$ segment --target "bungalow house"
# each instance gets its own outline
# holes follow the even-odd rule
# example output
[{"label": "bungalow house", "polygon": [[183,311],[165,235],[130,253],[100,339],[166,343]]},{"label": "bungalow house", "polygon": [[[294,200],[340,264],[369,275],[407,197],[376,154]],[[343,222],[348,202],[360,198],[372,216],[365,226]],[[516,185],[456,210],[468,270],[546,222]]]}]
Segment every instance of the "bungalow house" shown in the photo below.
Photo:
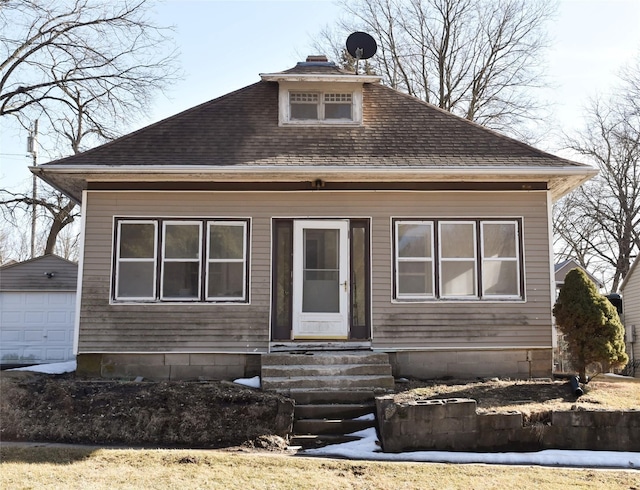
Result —
[{"label": "bungalow house", "polygon": [[346,73],[323,57],[311,57],[287,71],[261,74],[262,80],[88,151],[32,168],[33,173],[82,204],[83,245],[76,345],[79,372],[105,376],[136,375],[178,379],[200,376],[231,377],[258,373],[262,356],[278,351],[366,350],[388,354],[395,375],[426,377],[457,376],[549,376],[552,368],[552,306],[555,288],[550,235],[551,203],[597,173],[590,167],[545,153],[380,84],[378,76]]},{"label": "bungalow house", "polygon": [[622,296],[623,310],[623,321],[625,328],[625,340],[627,351],[629,358],[628,368],[632,375],[640,378],[640,266],[640,256],[637,256],[631,266],[620,287],[620,291]]}]

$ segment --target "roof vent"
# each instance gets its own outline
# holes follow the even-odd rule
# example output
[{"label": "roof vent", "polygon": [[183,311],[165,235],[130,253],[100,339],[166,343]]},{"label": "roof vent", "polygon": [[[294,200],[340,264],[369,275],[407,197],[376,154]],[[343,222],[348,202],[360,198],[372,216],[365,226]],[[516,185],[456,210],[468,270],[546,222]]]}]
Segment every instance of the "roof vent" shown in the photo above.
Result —
[{"label": "roof vent", "polygon": [[328,59],[326,55],[310,55],[306,57],[306,62],[328,62]]}]

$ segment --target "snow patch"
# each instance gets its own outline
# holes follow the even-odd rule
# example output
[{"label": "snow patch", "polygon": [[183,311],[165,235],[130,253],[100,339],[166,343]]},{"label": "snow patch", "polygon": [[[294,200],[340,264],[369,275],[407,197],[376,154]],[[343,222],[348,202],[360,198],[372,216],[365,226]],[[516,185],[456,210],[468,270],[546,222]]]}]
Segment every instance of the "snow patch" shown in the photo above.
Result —
[{"label": "snow patch", "polygon": [[305,450],[300,453],[315,456],[338,457],[365,460],[427,462],[468,464],[473,463],[521,465],[563,466],[576,467],[622,468],[640,469],[640,452],[595,451],[579,450],[545,450],[537,452],[519,453],[479,453],[435,451],[421,451],[398,453],[383,453],[378,443],[374,428],[369,428],[349,435],[362,437],[358,440],[314,449]]},{"label": "snow patch", "polygon": [[240,378],[233,381],[234,383],[253,388],[258,388],[258,390],[261,386],[260,377],[258,376],[254,376],[256,377],[248,378]]},{"label": "snow patch", "polygon": [[73,372],[75,372],[77,367],[77,362],[74,360],[72,361],[63,362],[59,363],[43,364],[17,368],[9,369],[6,371],[28,371],[41,373],[48,374],[63,374]]}]

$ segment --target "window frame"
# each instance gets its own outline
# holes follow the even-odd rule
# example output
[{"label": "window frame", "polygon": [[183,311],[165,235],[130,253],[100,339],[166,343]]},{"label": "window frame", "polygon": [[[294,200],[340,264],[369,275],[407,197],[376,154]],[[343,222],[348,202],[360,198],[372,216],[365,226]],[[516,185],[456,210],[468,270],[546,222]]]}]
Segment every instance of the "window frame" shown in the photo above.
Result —
[{"label": "window frame", "polygon": [[[207,275],[209,272],[209,267],[211,263],[242,263],[242,295],[238,297],[224,296],[210,296],[209,291],[209,277],[204,281],[205,287],[205,300],[218,302],[223,301],[243,301],[247,296],[248,256],[247,250],[248,238],[248,221],[244,220],[211,220],[207,222],[205,245],[206,247],[206,257],[205,270]],[[242,226],[243,234],[243,244],[242,259],[211,259],[211,243],[209,239],[211,227],[222,224],[229,226]]]},{"label": "window frame", "polygon": [[[169,219],[161,221],[162,227],[162,240],[161,251],[159,297],[160,301],[199,301],[201,297],[202,281],[202,247],[203,243],[202,228],[202,221],[178,220]],[[165,296],[165,271],[168,263],[193,263],[197,263],[198,276],[197,287],[197,292],[195,297]],[[198,239],[199,245],[197,259],[181,258],[171,258],[167,259],[166,255],[167,235],[167,226],[198,226]]]},{"label": "window frame", "polygon": [[[288,105],[288,122],[295,124],[352,124],[356,122],[354,118],[355,114],[355,99],[353,91],[335,90],[315,90],[291,89],[287,91]],[[325,100],[327,95],[348,95],[350,99],[351,118],[326,118],[326,105],[339,103],[329,102]],[[292,95],[317,95],[317,102],[298,102],[302,104],[312,105],[316,107],[317,118],[313,119],[293,118],[292,113]]]},{"label": "window frame", "polygon": [[[478,281],[480,277],[480,271],[478,267],[478,252],[477,248],[478,242],[478,237],[477,222],[472,220],[438,220],[438,257],[437,266],[439,273],[439,292],[438,296],[442,299],[464,299],[473,300],[479,298],[479,292]],[[442,238],[443,234],[442,229],[443,225],[471,225],[473,233],[472,243],[473,257],[444,257],[442,249]],[[466,263],[471,261],[473,259],[473,290],[471,294],[444,294],[443,273],[443,263]]]},{"label": "window frame", "polygon": [[[400,303],[441,301],[454,302],[498,302],[511,301],[522,302],[526,301],[524,242],[524,219],[520,217],[457,218],[403,217],[391,217],[392,241],[392,302]],[[400,224],[414,224],[431,223],[433,240],[432,249],[434,290],[432,295],[416,295],[412,296],[399,294],[400,278],[398,272],[399,253],[398,242],[398,226]],[[442,295],[442,253],[441,224],[447,223],[472,223],[474,232],[474,282],[475,296],[447,295]],[[516,263],[517,278],[516,276],[517,295],[505,294],[485,294],[483,267],[485,257],[484,242],[485,224],[509,224],[514,226],[515,232],[515,256],[507,259]],[[455,260],[444,258],[445,262]]]},{"label": "window frame", "polygon": [[[394,251],[395,267],[394,276],[395,280],[394,285],[394,297],[399,300],[432,299],[436,297],[435,272],[435,259],[436,255],[435,246],[435,231],[434,226],[435,224],[433,220],[395,220]],[[399,252],[399,245],[398,241],[400,236],[399,230],[400,226],[406,224],[430,225],[430,237],[431,257],[400,257]],[[430,262],[431,266],[431,294],[426,294],[422,295],[401,293],[399,285],[400,283],[400,269],[399,264],[402,262],[419,262]]]},{"label": "window frame", "polygon": [[[119,301],[149,301],[154,299],[158,294],[157,288],[158,272],[157,266],[158,256],[158,224],[156,220],[150,219],[134,219],[123,221],[117,221],[114,260],[114,264],[112,268],[113,280],[112,288],[113,292],[112,299],[119,297],[119,285],[120,269],[121,263],[146,262],[151,262],[154,264],[153,273],[153,296],[138,296],[134,297],[130,296],[122,297]],[[120,257],[121,250],[122,224],[154,225],[154,242],[153,246],[154,254],[153,258],[147,258],[142,260],[138,258],[132,259],[124,258]]]},{"label": "window frame", "polygon": [[[135,303],[167,304],[171,303],[190,304],[250,304],[250,262],[251,218],[237,217],[228,218],[224,217],[183,218],[169,217],[152,218],[142,217],[124,217],[114,216],[113,239],[113,248],[111,272],[111,284],[110,303],[114,304]],[[243,297],[207,297],[208,292],[209,236],[209,223],[231,223],[243,225],[243,276],[242,280],[243,288]],[[190,225],[198,225],[199,231],[198,268],[198,296],[194,298],[184,297],[164,296],[163,286],[165,267],[165,232],[167,224]],[[123,224],[154,224],[154,258],[145,260],[154,264],[153,290],[154,296],[144,297],[120,297],[118,289],[118,282],[120,275],[120,251],[122,234],[121,229]]]},{"label": "window frame", "polygon": [[[521,264],[522,260],[521,247],[521,231],[517,221],[511,220],[483,220],[480,224],[481,231],[480,250],[480,262],[484,272],[484,265],[485,261],[498,262],[516,262],[516,282],[517,294],[513,295],[503,294],[485,294],[485,274],[482,275],[480,286],[481,286],[482,296],[494,299],[518,299],[522,297],[522,268]],[[515,253],[515,257],[485,258],[485,251],[484,228],[486,224],[505,224],[514,225]]]}]

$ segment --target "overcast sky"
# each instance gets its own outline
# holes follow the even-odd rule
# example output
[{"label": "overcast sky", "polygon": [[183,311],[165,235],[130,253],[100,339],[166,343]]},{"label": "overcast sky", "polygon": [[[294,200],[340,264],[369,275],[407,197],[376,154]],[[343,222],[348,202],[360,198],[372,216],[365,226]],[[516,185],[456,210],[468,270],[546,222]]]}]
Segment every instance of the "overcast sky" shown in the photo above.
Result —
[{"label": "overcast sky", "polygon": [[[259,80],[259,73],[283,71],[313,52],[309,49],[313,35],[340,16],[342,11],[331,1],[284,0],[240,1],[197,0],[168,0],[156,8],[158,23],[177,27],[176,41],[180,51],[185,78],[168,93],[170,99],[158,97],[150,111],[150,116],[132,129],[146,125]],[[546,95],[552,102],[559,127],[569,130],[580,128],[583,108],[589,97],[607,92],[615,82],[616,75],[622,65],[632,60],[640,51],[640,0],[561,0],[556,20],[548,26],[553,45],[547,56],[548,79],[554,86]],[[17,190],[30,188],[30,174],[27,169],[32,160],[25,155],[27,133],[11,125],[7,117],[0,121],[0,176],[3,186]],[[553,152],[552,142],[544,142],[538,147]],[[43,156],[38,163],[47,161]]]}]

